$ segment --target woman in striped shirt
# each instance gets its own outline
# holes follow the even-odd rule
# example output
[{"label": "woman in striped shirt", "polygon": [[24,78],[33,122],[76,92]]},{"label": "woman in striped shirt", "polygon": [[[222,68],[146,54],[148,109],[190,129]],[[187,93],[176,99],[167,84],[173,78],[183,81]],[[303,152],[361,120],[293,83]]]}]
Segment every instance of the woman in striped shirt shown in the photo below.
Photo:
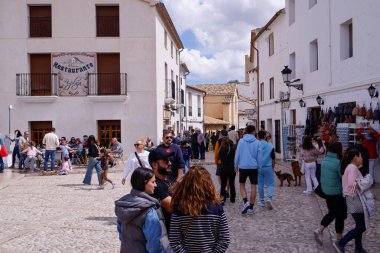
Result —
[{"label": "woman in striped shirt", "polygon": [[171,218],[169,239],[174,252],[188,253],[197,252],[207,253],[208,252],[225,252],[230,242],[229,231],[226,217],[219,197],[212,182],[210,174],[204,167],[198,166],[192,166],[181,181],[173,186],[172,200],[173,212]]}]

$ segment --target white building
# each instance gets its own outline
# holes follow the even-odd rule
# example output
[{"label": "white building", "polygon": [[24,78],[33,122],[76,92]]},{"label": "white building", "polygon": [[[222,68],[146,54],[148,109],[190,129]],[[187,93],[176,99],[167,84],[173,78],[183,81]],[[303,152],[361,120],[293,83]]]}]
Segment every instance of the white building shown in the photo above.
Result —
[{"label": "white building", "polygon": [[[252,31],[251,46],[251,72],[256,81],[249,81],[258,86],[259,104],[259,117],[260,123],[273,133],[276,152],[283,157],[286,145],[282,145],[282,136],[286,136],[282,131],[282,126],[306,125],[306,118],[310,122],[319,117],[321,110],[325,111],[331,107],[353,104],[366,105],[367,109],[371,103],[374,108],[379,98],[371,98],[367,90],[371,84],[376,88],[380,83],[380,51],[378,45],[380,38],[380,33],[376,26],[380,23],[378,12],[380,8],[380,1],[346,1],[342,0],[330,1],[320,1],[314,0],[304,1],[286,0],[286,7],[275,14],[271,20],[261,29]],[[291,80],[301,79],[291,84],[303,84],[303,91],[286,87],[281,73],[286,65],[292,70]],[[337,123],[351,123],[346,125],[356,127],[362,122],[368,122],[361,117],[349,117],[340,119]],[[319,105],[315,99],[319,96],[324,100],[324,104]],[[307,107],[301,108],[299,103],[302,98]],[[375,129],[379,129],[379,124],[371,122]]]},{"label": "white building", "polygon": [[245,83],[238,83],[237,87],[238,91],[238,110],[239,108],[238,117],[238,126],[235,126],[239,129],[244,128],[248,125],[256,125],[257,118],[256,109],[256,95],[254,91],[255,86],[247,82],[247,83],[243,82]]},{"label": "white building", "polygon": [[203,132],[204,126],[204,97],[206,94],[205,92],[201,90],[196,88],[197,87],[187,85],[186,88],[186,92],[185,99],[186,104],[185,111],[186,111],[184,121],[184,127],[185,131],[189,131],[189,130],[198,128],[202,130]]},{"label": "white building", "polygon": [[[138,137],[149,136],[157,143],[161,138],[163,128],[168,125],[178,126],[180,112],[175,112],[165,119],[165,101],[176,105],[178,99],[180,51],[183,45],[164,5],[156,0],[114,0],[79,1],[71,0],[48,0],[42,1],[29,0],[23,1],[5,0],[0,2],[0,53],[2,57],[0,64],[0,74],[2,81],[0,88],[0,132],[8,132],[8,106],[13,104],[11,129],[29,130],[33,140],[39,143],[48,128],[55,127],[59,136],[80,137],[85,134],[94,134],[104,145],[114,136],[118,137],[130,152],[133,143]],[[169,96],[175,101],[166,101]]]}]

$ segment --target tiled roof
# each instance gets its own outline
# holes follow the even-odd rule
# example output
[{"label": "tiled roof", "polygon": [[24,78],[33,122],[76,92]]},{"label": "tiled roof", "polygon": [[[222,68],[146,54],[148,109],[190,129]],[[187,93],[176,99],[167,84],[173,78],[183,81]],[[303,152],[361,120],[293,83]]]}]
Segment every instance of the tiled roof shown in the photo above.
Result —
[{"label": "tiled roof", "polygon": [[229,125],[230,123],[230,122],[218,119],[204,115],[204,124],[209,125]]},{"label": "tiled roof", "polygon": [[188,86],[193,87],[202,90],[206,92],[206,95],[234,95],[237,89],[237,83],[229,83],[225,84],[204,84],[194,85],[190,85]]}]

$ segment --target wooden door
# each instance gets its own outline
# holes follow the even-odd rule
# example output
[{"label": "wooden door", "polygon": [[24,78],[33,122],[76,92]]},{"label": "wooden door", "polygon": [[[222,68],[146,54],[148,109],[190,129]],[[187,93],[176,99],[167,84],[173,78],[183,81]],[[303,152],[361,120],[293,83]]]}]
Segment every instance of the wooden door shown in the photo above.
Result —
[{"label": "wooden door", "polygon": [[31,123],[30,121],[31,131],[31,140],[33,141],[38,145],[42,146],[42,142],[44,135],[50,131],[52,127],[52,121],[32,121]]},{"label": "wooden door", "polygon": [[120,71],[120,54],[98,54],[97,56],[98,88],[98,95],[120,95],[120,76],[121,78]]},{"label": "wooden door", "polygon": [[51,96],[51,55],[49,54],[31,54],[30,57],[31,79],[30,77],[31,93],[32,96]]},{"label": "wooden door", "polygon": [[98,138],[100,142],[100,145],[104,147],[108,147],[111,142],[112,137],[113,138],[117,138],[120,143],[121,141],[121,121],[119,120],[99,120],[98,123]]}]

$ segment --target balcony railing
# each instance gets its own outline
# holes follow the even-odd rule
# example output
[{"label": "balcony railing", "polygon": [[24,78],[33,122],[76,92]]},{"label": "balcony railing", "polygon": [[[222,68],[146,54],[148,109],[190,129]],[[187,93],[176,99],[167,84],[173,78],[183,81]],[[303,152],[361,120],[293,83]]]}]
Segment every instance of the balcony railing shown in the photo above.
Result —
[{"label": "balcony railing", "polygon": [[16,95],[19,96],[57,96],[58,78],[58,74],[46,73],[23,73],[19,74],[16,74]]},{"label": "balcony railing", "polygon": [[127,95],[127,73],[89,73],[89,79],[88,77],[89,85],[89,91],[88,95]]},{"label": "balcony railing", "polygon": [[52,23],[50,15],[45,17],[30,17],[30,37],[52,37]]},{"label": "balcony railing", "polygon": [[97,28],[96,26],[97,32],[97,37],[118,37],[119,35],[119,16],[97,16],[96,18],[96,22]]}]

